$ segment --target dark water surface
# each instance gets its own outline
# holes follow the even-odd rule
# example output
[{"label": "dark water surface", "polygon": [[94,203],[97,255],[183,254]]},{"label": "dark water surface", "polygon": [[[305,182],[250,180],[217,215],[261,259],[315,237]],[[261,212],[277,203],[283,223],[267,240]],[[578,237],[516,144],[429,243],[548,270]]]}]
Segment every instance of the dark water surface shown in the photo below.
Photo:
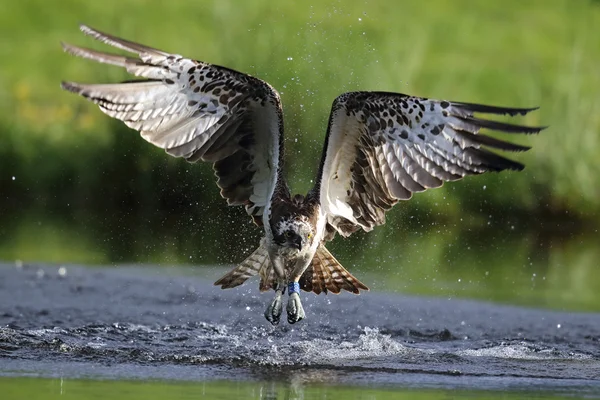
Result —
[{"label": "dark water surface", "polygon": [[415,390],[425,398],[437,398],[445,391],[483,391],[491,396],[507,390],[518,398],[524,393],[547,396],[562,395],[600,397],[600,313],[563,312],[496,305],[484,302],[369,292],[358,297],[349,294],[321,296],[303,295],[307,319],[297,324],[272,327],[263,319],[262,312],[271,295],[259,295],[255,282],[224,292],[211,284],[224,270],[220,268],[159,268],[147,266],[92,267],[0,264],[0,371],[2,388],[23,387],[21,379],[34,377],[31,387],[54,387],[55,395],[65,380],[76,387],[79,380],[118,380],[122,386],[129,380],[189,381],[187,389],[203,381],[202,387],[219,392],[222,398],[238,398],[232,390],[253,394],[247,398],[333,398],[350,385],[355,398],[388,398],[390,388],[406,394]]}]

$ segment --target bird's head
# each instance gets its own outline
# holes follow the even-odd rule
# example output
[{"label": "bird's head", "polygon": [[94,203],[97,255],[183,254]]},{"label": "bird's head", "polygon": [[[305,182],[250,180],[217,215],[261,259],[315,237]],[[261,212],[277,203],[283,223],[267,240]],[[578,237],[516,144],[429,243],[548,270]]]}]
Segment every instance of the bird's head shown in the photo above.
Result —
[{"label": "bird's head", "polygon": [[309,222],[301,218],[290,218],[288,219],[283,219],[276,225],[273,233],[275,241],[278,245],[286,248],[293,249],[301,253],[307,250],[312,245],[315,233],[313,228]]}]

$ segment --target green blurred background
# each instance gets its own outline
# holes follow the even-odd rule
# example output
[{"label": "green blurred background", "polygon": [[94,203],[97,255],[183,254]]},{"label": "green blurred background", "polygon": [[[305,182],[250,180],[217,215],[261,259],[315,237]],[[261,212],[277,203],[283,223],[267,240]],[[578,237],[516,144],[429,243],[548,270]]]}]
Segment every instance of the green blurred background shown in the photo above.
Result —
[{"label": "green blurred background", "polygon": [[600,311],[599,233],[600,211],[600,2],[591,0],[421,1],[184,1],[170,2],[137,0],[59,1],[26,0],[3,3],[0,25],[0,259],[11,260],[96,264],[143,263],[211,265],[237,263],[257,245],[260,234],[241,209],[227,207],[219,196],[209,165],[192,165],[170,157],[140,139],[138,135],[105,116],[94,105],[59,89],[59,81],[112,82],[130,79],[121,69],[71,57],[61,51],[60,41],[107,50],[77,30],[79,22],[168,51],[233,68],[265,79],[281,92],[285,114],[289,179],[294,191],[306,192],[315,176],[331,103],[338,94],[352,90],[385,90],[443,99],[521,107],[540,106],[540,110],[518,120],[523,124],[551,126],[538,136],[513,138],[534,148],[529,153],[510,155],[527,165],[523,172],[473,177],[414,197],[391,211],[386,226],[330,245],[337,257],[376,289],[435,295],[464,297],[573,310]]}]

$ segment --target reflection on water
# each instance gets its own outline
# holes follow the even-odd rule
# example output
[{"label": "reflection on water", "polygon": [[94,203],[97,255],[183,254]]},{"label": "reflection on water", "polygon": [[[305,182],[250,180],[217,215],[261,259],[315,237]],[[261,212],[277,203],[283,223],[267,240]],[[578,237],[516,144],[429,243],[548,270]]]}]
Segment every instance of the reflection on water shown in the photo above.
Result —
[{"label": "reflection on water", "polygon": [[[575,229],[566,221],[541,225],[516,217],[508,218],[492,215],[485,221],[466,217],[459,223],[440,223],[429,217],[413,218],[396,213],[386,225],[366,234],[359,233],[346,240],[339,239],[328,245],[336,257],[372,289],[457,298],[475,298],[491,301],[569,310],[600,311],[600,270],[597,266],[600,259],[600,236],[597,229]],[[248,223],[242,210],[224,207],[206,214],[200,210],[191,216],[187,213],[146,212],[143,216],[109,212],[93,215],[72,213],[54,215],[39,211],[13,212],[0,217],[0,260],[45,261],[61,263],[108,264],[128,263],[189,264],[199,265],[231,264],[242,260],[258,243],[260,230]],[[219,216],[217,224],[214,219],[214,214]]]},{"label": "reflection on water", "polygon": [[[98,381],[63,379],[18,378],[14,379],[0,378],[0,384],[6,397],[15,400],[36,398],[42,395],[44,399],[79,400],[102,398],[135,400],[140,399],[147,400],[158,399],[162,400],[195,399],[201,398],[212,399],[292,400],[333,399],[358,399],[381,400],[404,399],[427,400],[448,399],[449,392],[442,390],[393,389],[329,385],[325,382],[311,385],[301,385],[294,382],[227,382],[211,381],[199,383],[174,382],[108,381]],[[484,391],[451,391],[451,398],[482,399],[516,399],[529,398],[544,399],[548,398],[557,399],[561,398],[554,393],[545,395],[541,391],[529,392],[486,392]],[[302,377],[304,373],[300,370],[297,377]]]}]

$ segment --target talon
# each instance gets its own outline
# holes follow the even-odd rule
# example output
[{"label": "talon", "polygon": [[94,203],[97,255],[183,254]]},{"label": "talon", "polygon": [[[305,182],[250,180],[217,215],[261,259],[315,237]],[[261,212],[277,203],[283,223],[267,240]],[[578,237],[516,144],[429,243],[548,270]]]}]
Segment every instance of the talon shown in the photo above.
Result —
[{"label": "talon", "polygon": [[288,316],[288,321],[291,325],[305,318],[305,313],[302,306],[298,293],[294,292],[294,293],[290,294],[286,309]]},{"label": "talon", "polygon": [[281,313],[282,315],[282,310],[281,293],[277,292],[276,296],[266,309],[264,315],[267,320],[273,325],[279,324]]}]

